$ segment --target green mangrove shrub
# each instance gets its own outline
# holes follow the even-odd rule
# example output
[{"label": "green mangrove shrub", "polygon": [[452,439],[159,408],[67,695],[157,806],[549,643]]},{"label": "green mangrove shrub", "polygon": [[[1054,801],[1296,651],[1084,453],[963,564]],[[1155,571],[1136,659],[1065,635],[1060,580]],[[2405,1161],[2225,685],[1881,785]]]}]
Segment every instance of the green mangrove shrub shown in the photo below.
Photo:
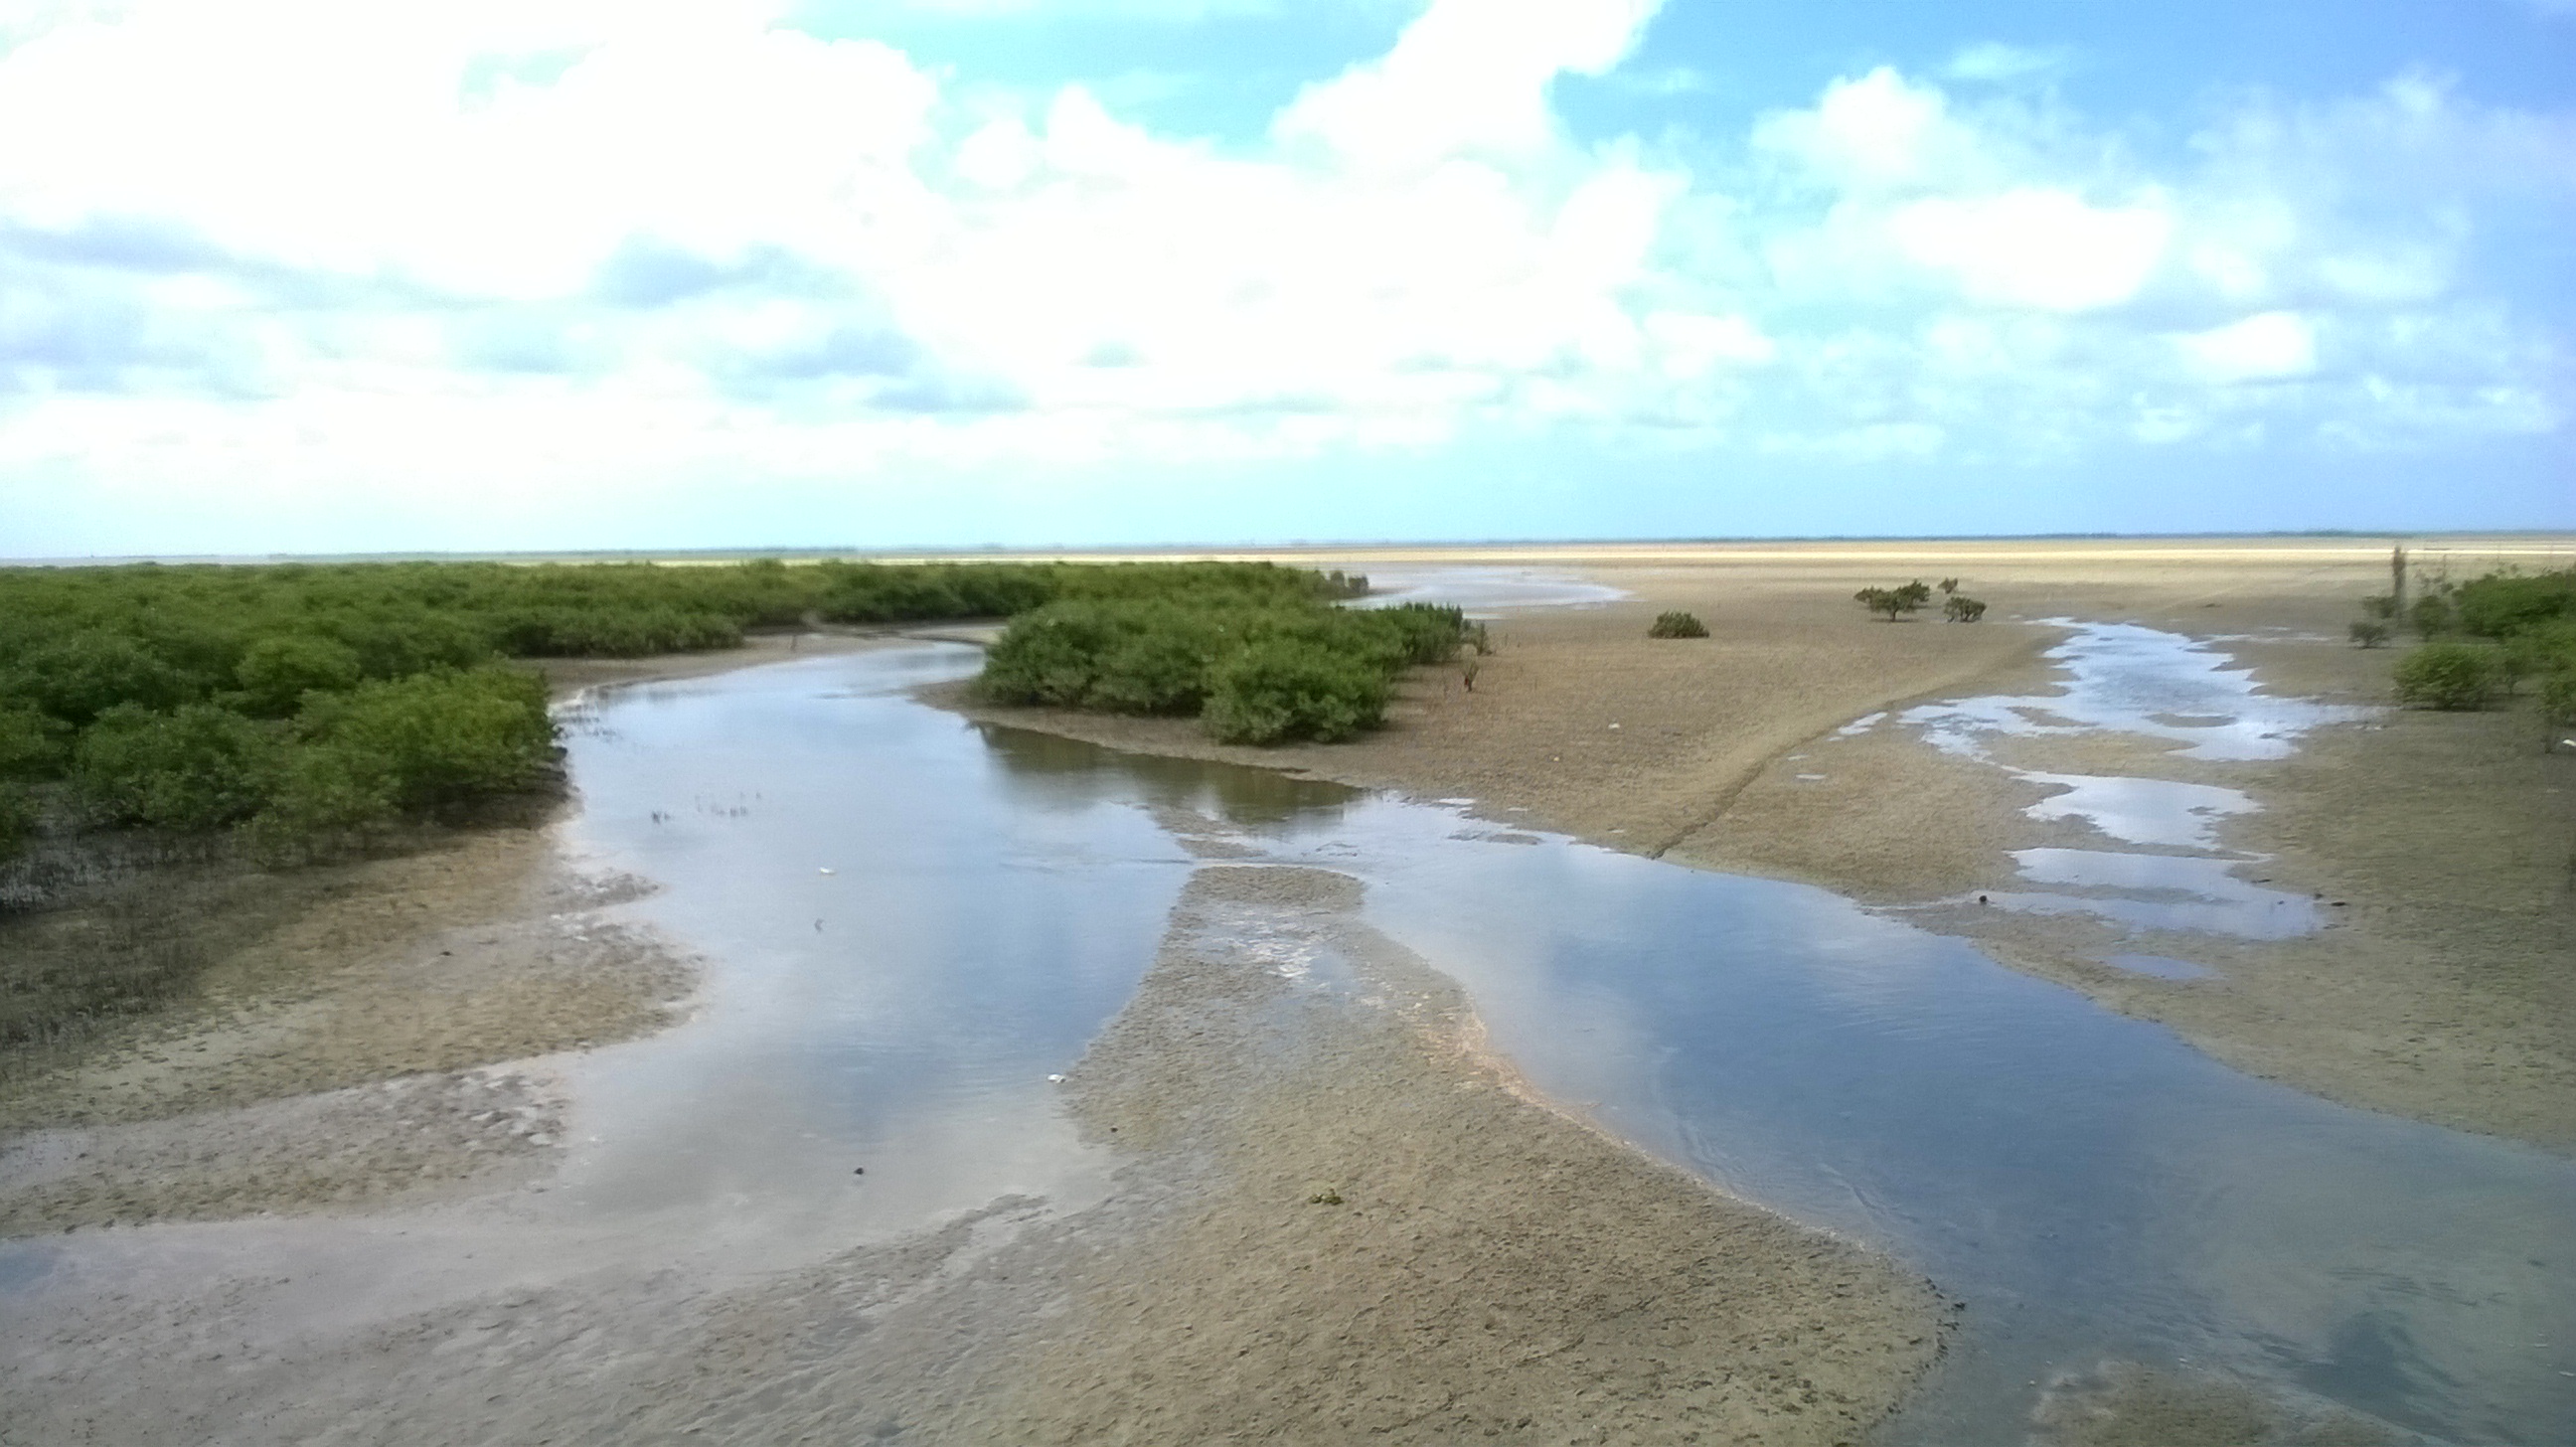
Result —
[{"label": "green mangrove shrub", "polygon": [[1694,614],[1684,611],[1667,611],[1659,614],[1650,627],[1648,637],[1655,639],[1684,639],[1705,638],[1710,636],[1705,626]]},{"label": "green mangrove shrub", "polygon": [[[1224,592],[1200,601],[1144,597],[1079,598],[1051,603],[1018,617],[989,651],[977,691],[988,701],[1142,715],[1199,716],[1212,734],[1230,741],[1278,742],[1291,738],[1339,738],[1379,722],[1393,677],[1406,667],[1454,658],[1467,625],[1456,607],[1406,605],[1376,610],[1342,609],[1312,598]],[[1343,674],[1373,680],[1369,689],[1353,691]],[[1338,670],[1327,685],[1318,660],[1334,660]],[[1249,673],[1234,667],[1250,656],[1267,662]],[[1234,679],[1220,704],[1221,681]]]},{"label": "green mangrove shrub", "polygon": [[2485,707],[2496,690],[2499,674],[2496,650],[2464,643],[2429,643],[2414,649],[2398,662],[2392,674],[2397,696],[2402,703],[2444,710],[2471,710]]},{"label": "green mangrove shrub", "polygon": [[1895,588],[1864,587],[1853,596],[1866,610],[1883,616],[1891,624],[1902,616],[1919,610],[1927,604],[1933,592],[1930,586],[1918,579]]},{"label": "green mangrove shrub", "polygon": [[1270,745],[1303,738],[1332,743],[1382,724],[1389,693],[1388,675],[1363,657],[1297,638],[1263,639],[1228,658],[1213,670],[1202,725],[1219,742]]},{"label": "green mangrove shrub", "polygon": [[133,704],[120,704],[101,715],[79,741],[73,775],[80,798],[112,822],[189,830],[239,823],[256,814],[268,801],[284,761],[285,745],[278,732],[238,713],[210,704],[195,702],[161,714]]}]

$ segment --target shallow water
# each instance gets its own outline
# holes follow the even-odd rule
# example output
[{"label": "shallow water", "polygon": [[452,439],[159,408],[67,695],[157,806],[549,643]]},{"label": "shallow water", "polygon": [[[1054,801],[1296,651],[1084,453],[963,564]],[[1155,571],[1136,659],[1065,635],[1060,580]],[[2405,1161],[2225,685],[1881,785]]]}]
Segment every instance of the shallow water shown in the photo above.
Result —
[{"label": "shallow water", "polygon": [[2224,849],[2218,834],[2230,819],[2260,811],[2259,803],[2239,789],[2147,777],[2052,773],[2011,767],[1993,759],[1993,739],[2117,732],[2178,743],[2171,756],[2235,762],[2285,757],[2312,728],[2365,716],[2372,710],[2260,693],[2250,674],[2208,643],[2140,626],[2052,621],[2071,635],[2045,654],[2067,674],[2057,694],[1977,697],[1916,706],[1899,716],[1936,749],[1986,763],[2053,792],[2022,812],[2036,821],[2076,821],[2110,840],[2161,852],[2026,848],[2013,854],[2023,882],[2055,889],[1980,891],[1977,902],[2038,915],[2088,915],[2131,933],[2202,933],[2270,941],[2311,933],[2328,921],[2315,899],[2260,887],[2237,872],[2264,857]]},{"label": "shallow water", "polygon": [[[1369,883],[1369,917],[1464,982],[1502,1048],[1545,1090],[1640,1144],[1750,1198],[1890,1250],[1967,1304],[1966,1327],[1944,1368],[1887,1434],[1904,1445],[2014,1440],[2049,1372],[2109,1357],[2222,1367],[2459,1442],[2551,1442],[2575,1410],[2576,1167],[2524,1149],[2334,1106],[2225,1070],[2169,1034],[1992,963],[1974,949],[1812,888],[1701,872],[1264,771],[1112,753],[1066,740],[970,725],[906,698],[909,685],[972,670],[971,650],[927,644],[612,691],[573,720],[570,763],[585,804],[574,838],[598,864],[637,870],[665,888],[631,907],[710,955],[706,998],[691,1025],[583,1057],[568,1166],[519,1256],[679,1241],[753,1265],[785,1265],[1020,1190],[1075,1204],[1101,1189],[1102,1161],[1075,1142],[1046,1084],[1128,999],[1193,862],[1151,819],[1151,806],[1188,808],[1235,822],[1269,858],[1343,869]],[[343,1245],[356,1273],[388,1244],[381,1232]],[[56,1242],[0,1263],[81,1248]],[[474,1248],[507,1255],[485,1226]]]},{"label": "shallow water", "polygon": [[[623,692],[573,745],[594,847],[670,886],[644,908],[721,957],[713,1016],[687,1049],[646,1042],[596,1078],[597,1118],[634,1141],[625,1166],[604,1152],[585,1177],[638,1210],[725,1188],[815,1199],[805,1216],[846,1214],[846,1160],[871,1164],[864,1193],[923,1172],[944,1183],[906,1209],[953,1208],[997,1179],[977,1164],[1000,1158],[1020,1190],[1073,1170],[1043,1084],[1124,1001],[1190,864],[1137,806],[1180,805],[1234,821],[1272,858],[1339,868],[1369,881],[1369,917],[1466,983],[1501,1046],[1544,1088],[1644,1146],[1751,1198],[1892,1250],[1968,1303],[1967,1331],[1949,1366],[1892,1433],[1899,1443],[2004,1439],[2028,1411],[2034,1380],[2108,1356],[2225,1367],[2459,1441],[2542,1442],[2576,1413],[2576,1351],[2530,1343],[2576,1344],[2576,1168],[2526,1150],[2330,1105],[2223,1069],[2169,1034],[1993,964],[1971,947],[1805,887],[1710,874],[1552,838],[1480,828],[1459,813],[1226,766],[1120,755],[1059,739],[967,726],[889,691],[961,656],[902,650]],[[2121,859],[2159,858],[2203,872],[2172,908],[2242,908],[2257,894],[2216,861],[2050,851],[2034,867],[2054,883],[2136,885]],[[674,805],[739,797],[750,814],[683,814]]]},{"label": "shallow water", "polygon": [[2181,744],[2180,757],[2210,760],[2258,760],[2288,757],[2299,734],[2318,725],[2363,716],[2368,710],[2261,693],[2250,669],[2233,667],[2224,653],[2201,641],[2139,625],[2047,620],[2074,635],[2045,655],[2070,673],[2061,695],[1987,697],[1918,706],[1903,713],[1902,721],[1920,726],[1934,746],[1969,757],[1986,757],[1985,735],[2052,736],[2108,730],[2161,738]]},{"label": "shallow water", "polygon": [[1629,596],[1622,589],[1540,569],[1500,567],[1401,567],[1376,569],[1368,575],[1375,591],[1354,606],[1379,608],[1417,601],[1453,605],[1478,618],[1491,618],[1501,611],[1543,607],[1590,607]]}]

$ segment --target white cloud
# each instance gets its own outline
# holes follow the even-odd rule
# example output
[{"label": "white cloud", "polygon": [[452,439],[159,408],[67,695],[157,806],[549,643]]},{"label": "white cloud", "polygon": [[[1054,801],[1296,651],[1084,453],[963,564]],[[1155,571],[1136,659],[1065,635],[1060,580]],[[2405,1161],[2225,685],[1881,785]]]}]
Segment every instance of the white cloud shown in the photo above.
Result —
[{"label": "white cloud", "polygon": [[2065,67],[2071,58],[2063,47],[2030,47],[1990,41],[1970,45],[1957,52],[1944,68],[1944,74],[1952,79],[1973,82],[2006,82],[2055,73]]},{"label": "white cloud", "polygon": [[1771,113],[1758,124],[1753,137],[1756,147],[1796,160],[1833,184],[1852,190],[1895,188],[1960,179],[1985,170],[1974,133],[1950,116],[1946,97],[1939,90],[1910,83],[1890,67],[1881,67],[1859,78],[1833,81],[1813,109]]},{"label": "white cloud", "polygon": [[1229,459],[1583,428],[1819,457],[2074,456],[2113,440],[2203,441],[2265,428],[2376,446],[2555,424],[2569,391],[2564,338],[2479,288],[2474,255],[2489,198],[2563,218],[2576,191],[2576,124],[2483,109],[2416,77],[2330,105],[2243,104],[2163,162],[2062,108],[1874,69],[1758,121],[1691,169],[1643,141],[1575,142],[1549,100],[1557,78],[1614,71],[1655,12],[1651,0],[1433,0],[1385,55],[1305,88],[1255,141],[1226,146],[1157,132],[1083,87],[999,96],[872,40],[823,41],[779,25],[777,6],[478,0],[408,12],[307,0],[136,0],[124,13],[67,20],[0,54],[0,135],[45,139],[0,148],[0,481],[41,474],[282,478],[568,475],[735,459],[746,476],[852,476],[899,460]]},{"label": "white cloud", "polygon": [[2073,312],[2111,307],[2135,298],[2163,259],[2174,223],[2160,198],[2151,195],[2126,206],[2094,207],[2066,191],[2048,188],[2016,188],[1989,196],[1969,198],[1935,197],[1912,203],[1893,213],[1889,227],[1899,249],[1914,262],[1953,275],[1967,297],[1996,304]]},{"label": "white cloud", "polygon": [[1553,144],[1559,130],[1546,90],[1559,74],[1599,75],[1617,64],[1632,48],[1662,0],[1432,0],[1427,10],[1405,29],[1388,55],[1305,90],[1278,116],[1274,131],[1285,140],[1319,142],[1340,156],[1381,168],[1412,168],[1471,151],[1524,155]]},{"label": "white cloud", "polygon": [[2188,366],[2201,377],[2220,383],[2279,380],[2306,376],[2317,369],[2314,328],[2295,312],[2273,311],[2253,315],[2233,323],[2176,338],[2176,344]]}]

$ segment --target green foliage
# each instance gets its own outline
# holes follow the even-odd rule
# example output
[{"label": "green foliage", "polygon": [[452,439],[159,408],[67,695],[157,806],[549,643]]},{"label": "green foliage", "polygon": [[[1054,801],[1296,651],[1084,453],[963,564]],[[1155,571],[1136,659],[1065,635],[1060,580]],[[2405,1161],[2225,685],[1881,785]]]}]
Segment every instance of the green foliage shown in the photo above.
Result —
[{"label": "green foliage", "polygon": [[309,745],[338,756],[338,763],[307,765],[306,798],[349,800],[379,796],[404,809],[421,809],[524,788],[534,783],[553,758],[554,727],[547,713],[545,685],[535,676],[499,667],[463,672],[442,672],[366,684],[346,694],[318,696],[297,723]]},{"label": "green foliage", "polygon": [[1868,611],[1885,615],[1886,621],[1893,622],[1903,615],[1920,610],[1932,595],[1932,588],[1918,579],[1896,588],[1862,588],[1853,597]]},{"label": "green foliage", "polygon": [[338,836],[386,822],[397,815],[396,780],[390,770],[379,767],[351,746],[323,744],[295,749],[288,756],[265,808],[250,823],[264,845],[290,845],[314,838]]},{"label": "green foliage", "polygon": [[230,710],[200,702],[161,715],[128,703],[108,710],[81,736],[72,773],[82,799],[115,823],[202,830],[247,819],[266,803],[283,762],[283,743],[275,731]]},{"label": "green foliage", "polygon": [[1346,613],[1329,602],[1367,591],[1367,580],[1266,564],[787,564],[766,560],[698,566],[445,563],[0,569],[0,780],[75,776],[75,795],[102,821],[206,829],[253,818],[271,840],[364,827],[401,813],[442,808],[541,779],[553,746],[540,683],[495,668],[506,657],[630,656],[731,647],[750,629],[824,621],[870,623],[1067,610],[1063,636],[1019,635],[1021,690],[1035,700],[1136,712],[1195,714],[1205,705],[1211,667],[1266,638],[1295,638],[1385,671],[1454,652],[1463,622],[1452,609]]},{"label": "green foliage", "polygon": [[1362,658],[1299,639],[1278,638],[1255,643],[1222,662],[1213,672],[1202,724],[1219,742],[1269,745],[1304,738],[1331,743],[1382,723],[1389,692],[1388,675]]},{"label": "green foliage", "polygon": [[1982,601],[1955,592],[1945,599],[1944,614],[1949,621],[1973,623],[1980,621],[1988,606]]},{"label": "green foliage", "polygon": [[[1135,588],[1131,575],[1114,579],[1117,586],[1047,605],[1020,616],[989,651],[978,690],[993,702],[1080,708],[1128,714],[1197,715],[1228,740],[1271,742],[1290,737],[1337,738],[1379,721],[1392,677],[1407,666],[1440,662],[1455,656],[1467,626],[1455,607],[1411,604],[1374,611],[1331,607],[1310,590],[1234,589],[1220,577],[1201,577],[1214,588],[1195,598]],[[1227,670],[1256,654],[1270,663],[1264,671]],[[1331,679],[1318,683],[1317,659],[1336,662]],[[1343,674],[1371,679],[1369,688],[1355,691]],[[1237,680],[1221,706],[1219,679]]]},{"label": "green foliage", "polygon": [[2400,601],[2395,595],[2370,595],[2360,599],[2360,607],[2365,619],[2393,622],[2397,619]]},{"label": "green foliage", "polygon": [[2482,709],[2495,692],[2500,674],[2496,649],[2464,643],[2430,643],[2416,648],[2399,661],[2392,673],[2400,702],[2446,710]]},{"label": "green foliage", "polygon": [[27,841],[34,831],[37,812],[32,798],[23,787],[12,783],[0,782],[0,861],[5,861],[23,852]]},{"label": "green foliage", "polygon": [[1693,614],[1683,611],[1669,611],[1659,614],[1649,630],[1649,637],[1655,639],[1682,639],[1705,638],[1710,636],[1708,630]]},{"label": "green foliage", "polygon": [[1954,577],[1941,579],[1938,586],[1939,591],[1946,597],[1957,594],[1961,584],[1961,579]]},{"label": "green foliage", "polygon": [[244,696],[244,711],[260,717],[280,718],[293,715],[308,692],[345,690],[357,685],[363,673],[357,652],[336,640],[310,635],[272,635],[249,644],[234,667],[234,677]]},{"label": "green foliage", "polygon": [[42,779],[57,776],[68,757],[69,726],[25,705],[0,703],[0,779]]},{"label": "green foliage", "polygon": [[2363,619],[2352,622],[2348,629],[2350,638],[2357,646],[2365,649],[2383,646],[2391,636],[2392,629],[2389,623],[2372,619]]},{"label": "green foliage", "polygon": [[2457,622],[2462,631],[2479,637],[2504,638],[2559,622],[2576,623],[2576,568],[2531,575],[2497,572],[2462,585],[2456,590]]},{"label": "green foliage", "polygon": [[2547,675],[2542,681],[2538,691],[2539,704],[2546,724],[2576,727],[2576,666]]},{"label": "green foliage", "polygon": [[2429,592],[2417,598],[2409,610],[2409,622],[2420,638],[2431,640],[2451,631],[2454,620],[2454,610],[2449,599],[2439,594]]},{"label": "green foliage", "polygon": [[15,660],[8,695],[29,699],[50,716],[74,726],[85,726],[120,704],[165,709],[202,694],[204,688],[131,635],[82,628],[47,641]]}]

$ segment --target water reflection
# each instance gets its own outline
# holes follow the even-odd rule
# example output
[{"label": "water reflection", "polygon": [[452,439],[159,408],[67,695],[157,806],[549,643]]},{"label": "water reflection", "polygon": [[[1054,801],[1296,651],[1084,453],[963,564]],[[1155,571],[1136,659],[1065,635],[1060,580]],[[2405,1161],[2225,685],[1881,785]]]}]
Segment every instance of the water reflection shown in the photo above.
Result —
[{"label": "water reflection", "polygon": [[1102,1186],[1046,1085],[1128,999],[1192,863],[1154,819],[1178,808],[1226,821],[1268,859],[1323,864],[1366,880],[1370,918],[1464,982],[1500,1046],[1542,1088],[1644,1146],[1751,1198],[1891,1250],[1967,1303],[1966,1331],[1937,1378],[1889,1431],[1895,1444],[1998,1442],[2021,1437],[2038,1379],[2104,1357],[2225,1366],[2281,1390],[2306,1390],[2458,1442],[2550,1443],[2575,1415],[2576,1171],[2528,1150],[2329,1105],[2222,1068],[2172,1036],[1817,888],[1711,874],[1541,836],[1487,837],[1456,812],[1223,765],[1126,755],[1014,730],[974,728],[901,697],[903,685],[972,669],[968,650],[900,649],[605,695],[571,749],[589,848],[666,886],[637,907],[710,955],[708,999],[694,1024],[581,1062],[576,1146],[551,1218],[607,1243],[681,1240],[789,1260],[1022,1190],[1076,1203]]},{"label": "water reflection", "polygon": [[990,724],[974,725],[993,757],[1030,801],[1094,803],[1111,799],[1185,809],[1236,825],[1294,824],[1327,830],[1363,791],[1327,781],[1203,761],[1115,751],[1049,734]]},{"label": "water reflection", "polygon": [[1371,608],[1418,602],[1458,606],[1473,617],[1492,618],[1502,611],[1535,607],[1590,607],[1628,597],[1624,590],[1573,576],[1529,568],[1444,566],[1425,568],[1373,568],[1368,575],[1375,591],[1351,606]]},{"label": "water reflection", "polygon": [[[2576,1337],[2576,1176],[2536,1153],[2332,1106],[2223,1070],[2157,1027],[2108,1015],[2068,992],[1999,969],[1965,944],[1921,933],[1818,890],[1683,871],[1550,838],[1505,849],[1450,814],[1372,798],[1343,804],[1335,827],[1268,830],[1273,856],[1329,865],[1370,880],[1372,917],[1466,981],[1503,1047],[1546,1089],[1655,1151],[1759,1200],[1894,1249],[1970,1302],[1970,1334],[1939,1381],[1890,1432],[1895,1443],[1950,1443],[2016,1436],[2035,1379],[2106,1356],[2231,1367],[2285,1392],[2313,1391],[2385,1419],[2463,1441],[2539,1441],[2576,1406],[2576,1392],[2528,1344]],[[2314,902],[2236,880],[2226,860],[2059,849],[2025,856],[2035,880],[2128,894],[2159,923],[2280,934],[2314,927]],[[1100,755],[1093,765],[1144,793],[1166,772],[1161,762]],[[2123,955],[2122,966],[2176,978],[2206,973],[2182,960]],[[1083,768],[1081,749],[1053,751],[1052,768]]]},{"label": "water reflection", "polygon": [[2047,622],[2072,629],[2072,636],[2045,655],[2068,673],[2061,695],[1985,697],[1919,706],[1903,713],[1903,721],[1921,726],[1934,746],[1966,757],[1987,758],[1986,737],[1997,734],[2030,737],[2110,731],[2162,738],[2182,745],[2179,757],[2212,760],[2261,760],[2288,757],[2301,733],[2323,724],[2364,716],[2370,710],[2262,693],[2249,668],[2231,667],[2226,655],[2188,637],[2138,625],[2087,623],[2055,618]]}]

